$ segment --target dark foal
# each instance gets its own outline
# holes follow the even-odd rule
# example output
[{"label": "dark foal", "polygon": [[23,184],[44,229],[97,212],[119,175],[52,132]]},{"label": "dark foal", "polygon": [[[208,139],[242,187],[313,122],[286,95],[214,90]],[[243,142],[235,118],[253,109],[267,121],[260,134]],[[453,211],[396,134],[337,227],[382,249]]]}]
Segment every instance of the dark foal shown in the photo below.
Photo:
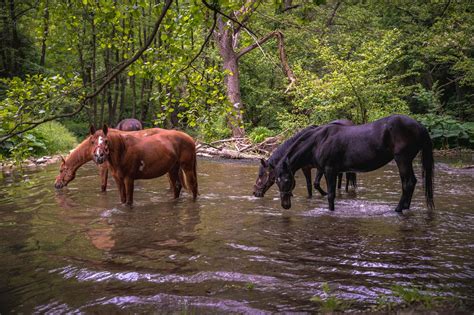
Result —
[{"label": "dark foal", "polygon": [[[287,150],[301,137],[307,133],[315,130],[318,126],[312,125],[300,131],[284,142],[274,151],[268,160],[261,159],[261,164],[259,168],[258,175],[254,188],[253,194],[257,197],[263,197],[266,192],[275,182],[275,174],[274,167],[280,162],[282,157],[286,154]],[[301,168],[307,184],[308,197],[312,197],[311,169],[317,167],[314,165],[307,165]],[[317,169],[317,172],[314,183],[314,188],[323,196],[328,194],[321,188],[320,183],[321,179],[324,174],[321,170]],[[350,183],[355,189],[356,185],[356,173],[346,173],[346,190],[347,192]],[[328,123],[344,126],[352,126],[354,125],[351,121],[342,119]],[[342,183],[342,172],[338,178],[339,180],[338,187],[340,190]]]},{"label": "dark foal", "polygon": [[425,196],[428,208],[434,209],[433,194],[434,163],[432,149],[432,142],[426,128],[412,118],[402,115],[393,115],[364,125],[343,127],[338,125],[327,125],[307,133],[289,148],[286,155],[278,165],[275,170],[276,181],[280,191],[281,204],[283,208],[287,209],[291,208],[291,198],[294,185],[294,174],[296,170],[310,164],[317,165],[319,169],[323,170],[328,183],[328,195],[329,209],[334,211],[334,205],[337,175],[341,172],[366,172],[378,169],[394,159],[398,167],[402,184],[402,196],[394,211],[400,212],[404,209],[409,209],[414,189],[417,181],[413,170],[412,161],[421,150],[422,170],[422,176],[424,180]]}]

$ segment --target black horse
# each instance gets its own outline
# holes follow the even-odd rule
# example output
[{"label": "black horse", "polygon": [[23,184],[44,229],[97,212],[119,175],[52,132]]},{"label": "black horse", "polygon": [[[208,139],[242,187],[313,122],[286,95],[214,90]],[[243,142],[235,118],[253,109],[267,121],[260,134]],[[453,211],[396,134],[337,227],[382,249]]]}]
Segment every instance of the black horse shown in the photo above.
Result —
[{"label": "black horse", "polygon": [[[263,197],[266,192],[275,182],[275,174],[274,169],[286,152],[300,137],[304,136],[308,132],[312,132],[319,127],[315,125],[312,125],[300,131],[284,142],[275,150],[267,161],[265,159],[261,159],[261,164],[259,168],[258,176],[254,188],[254,196],[259,197]],[[314,165],[306,165],[301,168],[306,180],[308,195],[308,197],[312,197],[311,173],[311,169],[315,167]],[[314,183],[314,188],[319,191],[321,195],[325,196],[327,193],[320,187],[320,181],[324,173],[318,169]],[[356,173],[346,173],[346,191],[348,191],[349,184],[356,188]],[[342,119],[331,122],[330,124],[335,124],[343,126],[351,126],[355,125],[351,121]],[[340,190],[342,183],[342,173],[340,173],[338,177],[338,187]]]},{"label": "black horse", "polygon": [[140,121],[136,119],[132,118],[129,118],[121,120],[118,124],[117,124],[115,128],[119,130],[126,131],[136,131],[144,129]]},{"label": "black horse", "polygon": [[425,197],[429,209],[434,209],[433,193],[434,163],[432,149],[432,142],[426,128],[412,118],[402,115],[393,115],[367,124],[356,126],[343,126],[332,124],[323,126],[306,133],[292,145],[275,169],[276,182],[279,188],[282,208],[289,209],[291,205],[291,196],[295,185],[294,172],[300,168],[309,165],[315,165],[324,172],[328,185],[328,193],[329,209],[334,210],[336,179],[337,174],[341,172],[366,172],[378,169],[394,159],[398,167],[402,184],[402,196],[395,211],[400,212],[404,209],[409,209],[414,189],[417,181],[413,171],[412,161],[421,150],[422,170],[422,175],[424,179]]}]

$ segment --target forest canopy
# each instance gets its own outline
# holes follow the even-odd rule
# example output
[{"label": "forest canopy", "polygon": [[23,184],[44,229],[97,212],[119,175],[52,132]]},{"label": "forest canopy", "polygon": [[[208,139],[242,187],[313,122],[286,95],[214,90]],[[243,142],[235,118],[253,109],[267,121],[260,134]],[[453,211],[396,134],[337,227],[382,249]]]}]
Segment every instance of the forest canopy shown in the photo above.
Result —
[{"label": "forest canopy", "polygon": [[136,117],[148,127],[180,128],[204,140],[250,135],[257,138],[284,132],[290,133],[311,124],[323,124],[335,119],[345,118],[361,124],[395,113],[408,114],[426,125],[437,147],[474,147],[474,4],[470,1],[379,1],[321,0],[234,1],[124,0],[0,0],[0,157],[19,156],[35,153],[45,140],[38,136],[37,127],[48,121],[56,121],[80,138],[86,134],[90,124],[113,126],[123,118]]}]

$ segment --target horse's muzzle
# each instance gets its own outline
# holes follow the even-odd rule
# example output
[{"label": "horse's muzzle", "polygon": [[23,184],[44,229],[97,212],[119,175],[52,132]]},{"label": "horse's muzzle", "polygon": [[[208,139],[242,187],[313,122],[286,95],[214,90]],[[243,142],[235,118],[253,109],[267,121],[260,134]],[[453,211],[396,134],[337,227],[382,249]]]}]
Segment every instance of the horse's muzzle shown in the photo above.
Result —
[{"label": "horse's muzzle", "polygon": [[66,186],[64,183],[60,182],[55,182],[54,187],[57,189],[61,189]]},{"label": "horse's muzzle", "polygon": [[264,197],[264,193],[261,191],[254,191],[253,194],[254,196],[260,198]]},{"label": "horse's muzzle", "polygon": [[290,209],[291,207],[291,194],[280,195],[281,201],[281,206],[285,209]]},{"label": "horse's muzzle", "polygon": [[106,159],[105,155],[94,155],[94,159],[93,159],[96,164],[102,164],[104,163]]}]

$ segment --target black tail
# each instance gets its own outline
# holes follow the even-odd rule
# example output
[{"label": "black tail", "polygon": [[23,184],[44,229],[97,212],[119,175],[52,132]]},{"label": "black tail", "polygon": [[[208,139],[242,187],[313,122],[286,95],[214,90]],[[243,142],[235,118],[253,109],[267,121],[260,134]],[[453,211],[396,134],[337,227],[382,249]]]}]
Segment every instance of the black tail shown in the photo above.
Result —
[{"label": "black tail", "polygon": [[435,207],[433,199],[433,190],[434,170],[433,145],[431,139],[427,130],[423,126],[423,134],[422,139],[423,143],[422,146],[422,157],[421,155],[422,163],[422,171],[423,183],[425,192],[425,196],[427,205],[430,210],[434,209]]},{"label": "black tail", "polygon": [[346,180],[353,188],[357,188],[357,178],[356,173],[348,172],[346,174]]}]

